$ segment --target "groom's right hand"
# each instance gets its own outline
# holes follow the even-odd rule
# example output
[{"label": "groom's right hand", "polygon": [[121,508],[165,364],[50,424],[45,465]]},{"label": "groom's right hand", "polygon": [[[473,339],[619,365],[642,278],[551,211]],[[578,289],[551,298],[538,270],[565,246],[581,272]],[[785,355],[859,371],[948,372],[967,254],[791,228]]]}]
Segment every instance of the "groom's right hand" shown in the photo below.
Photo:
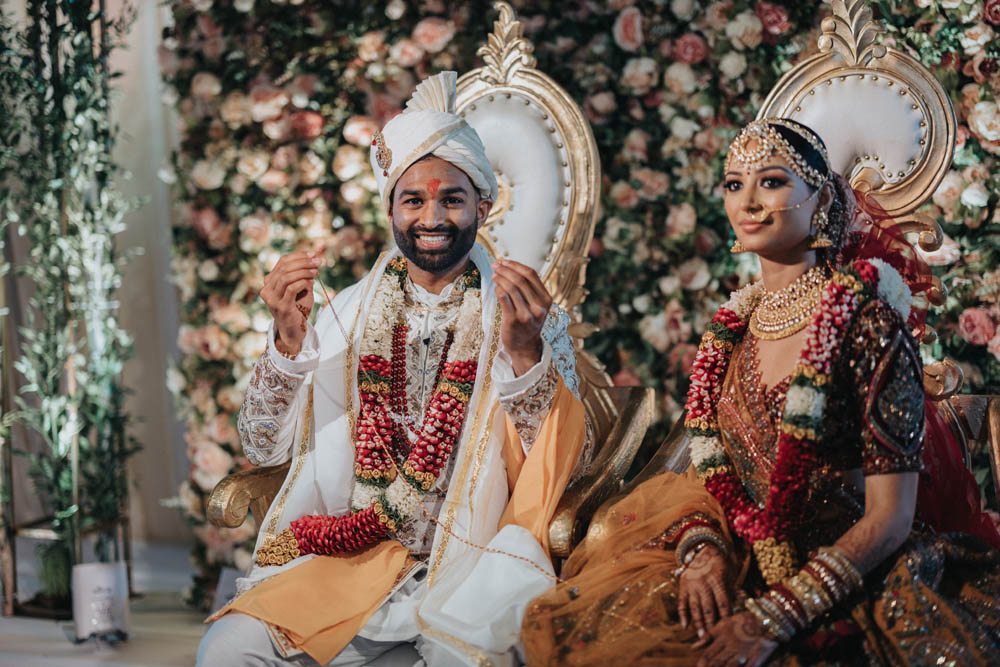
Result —
[{"label": "groom's right hand", "polygon": [[260,296],[268,307],[275,322],[276,345],[281,353],[294,357],[300,351],[306,329],[304,325],[313,305],[313,283],[322,260],[317,253],[304,251],[287,254],[281,257],[272,270],[265,278]]}]

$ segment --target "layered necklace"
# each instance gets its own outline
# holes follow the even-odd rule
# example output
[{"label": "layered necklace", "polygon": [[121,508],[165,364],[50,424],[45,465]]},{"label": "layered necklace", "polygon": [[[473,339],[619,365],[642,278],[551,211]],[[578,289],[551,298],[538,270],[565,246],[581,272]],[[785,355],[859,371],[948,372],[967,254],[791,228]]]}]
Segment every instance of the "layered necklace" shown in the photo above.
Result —
[{"label": "layered necklace", "polygon": [[781,421],[775,464],[770,477],[768,494],[763,507],[757,505],[744,487],[721,440],[717,414],[718,403],[734,346],[742,340],[749,321],[764,296],[763,283],[757,282],[735,292],[714,317],[702,339],[694,365],[686,407],[686,426],[692,463],[708,491],[721,503],[732,531],[752,544],[760,570],[769,584],[775,584],[796,573],[799,564],[793,541],[804,515],[813,473],[821,463],[817,448],[824,435],[824,414],[833,368],[855,314],[871,299],[881,298],[907,317],[912,297],[908,287],[895,269],[879,259],[857,260],[834,273],[821,292],[814,314],[809,320],[805,343],[798,363],[792,374]]},{"label": "layered necklace", "polygon": [[[351,499],[351,513],[344,516],[311,515],[292,521],[288,529],[257,550],[258,566],[281,565],[303,554],[329,555],[360,550],[387,537],[417,515],[421,508],[420,498],[432,489],[449,460],[463,426],[468,405],[476,381],[479,352],[483,337],[480,274],[472,262],[455,286],[462,293],[456,323],[448,329],[445,345],[436,373],[435,386],[419,428],[399,416],[406,413],[406,354],[405,285],[408,277],[406,260],[400,257],[390,261],[377,287],[360,345],[358,379],[360,414],[354,435],[356,453],[354,470],[355,484]],[[415,436],[412,448],[406,431]]]},{"label": "layered necklace", "polygon": [[750,330],[759,340],[777,340],[791,336],[805,328],[810,321],[820,300],[829,277],[829,270],[824,266],[814,266],[785,288],[774,291],[764,291],[754,311],[749,323]]}]

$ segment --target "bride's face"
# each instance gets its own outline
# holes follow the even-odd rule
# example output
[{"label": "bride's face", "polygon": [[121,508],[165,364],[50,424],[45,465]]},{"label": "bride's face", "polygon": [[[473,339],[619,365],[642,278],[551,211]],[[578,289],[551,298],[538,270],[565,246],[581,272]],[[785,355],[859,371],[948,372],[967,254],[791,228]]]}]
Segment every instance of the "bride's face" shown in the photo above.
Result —
[{"label": "bride's face", "polygon": [[723,182],[726,212],[737,238],[746,249],[768,259],[784,262],[800,262],[812,251],[808,249],[812,217],[818,206],[829,207],[826,187],[818,193],[799,177],[787,161],[776,153],[767,160],[751,167],[735,164],[726,174]]}]

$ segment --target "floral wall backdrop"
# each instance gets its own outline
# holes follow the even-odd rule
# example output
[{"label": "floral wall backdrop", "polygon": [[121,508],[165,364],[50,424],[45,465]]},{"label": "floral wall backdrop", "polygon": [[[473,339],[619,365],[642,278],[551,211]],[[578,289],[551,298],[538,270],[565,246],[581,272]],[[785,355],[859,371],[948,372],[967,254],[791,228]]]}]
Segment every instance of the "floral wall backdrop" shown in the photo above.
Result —
[{"label": "floral wall backdrop", "polygon": [[[481,64],[475,54],[495,16],[488,2],[445,0],[369,2],[302,0],[174,0],[159,55],[166,82],[164,98],[177,109],[181,143],[162,176],[175,183],[174,276],[182,300],[181,354],[167,379],[186,425],[191,477],[177,495],[199,538],[193,557],[202,570],[191,596],[202,605],[221,565],[249,566],[255,525],[221,531],[206,523],[202,507],[209,491],[224,475],[246,466],[234,424],[252,363],[264,347],[269,315],[256,293],[275,258],[293,249],[318,248],[332,261],[322,278],[330,290],[342,287],[362,276],[389,237],[366,159],[370,133],[399,111],[418,80],[443,69],[467,70]],[[658,388],[664,420],[678,415],[701,329],[728,292],[754,275],[754,260],[728,253],[730,238],[718,188],[725,148],[740,126],[752,117],[776,80],[814,47],[826,3],[787,1],[610,0],[606,2],[514,2],[542,69],[567,89],[587,113],[600,149],[604,176],[603,210],[592,247],[584,318],[602,327],[586,344],[605,362],[618,385],[645,384]],[[910,52],[934,71],[951,95],[960,121],[959,148],[953,168],[928,207],[948,233],[944,248],[928,257],[951,291],[947,303],[932,314],[941,340],[924,351],[927,358],[952,357],[964,366],[969,392],[1000,392],[1000,234],[1000,176],[994,176],[1000,147],[1000,111],[997,104],[1000,0],[883,0],[872,3],[889,28],[884,40]],[[986,485],[989,471],[980,463],[978,475]]]}]

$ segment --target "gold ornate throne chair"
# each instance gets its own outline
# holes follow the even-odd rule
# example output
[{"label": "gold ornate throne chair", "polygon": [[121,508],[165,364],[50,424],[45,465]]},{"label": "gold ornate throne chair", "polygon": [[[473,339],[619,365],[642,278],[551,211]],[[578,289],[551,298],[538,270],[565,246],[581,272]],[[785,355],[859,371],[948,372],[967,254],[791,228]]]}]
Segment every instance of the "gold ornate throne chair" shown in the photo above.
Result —
[{"label": "gold ornate throne chair", "polygon": [[[508,257],[531,266],[539,273],[554,299],[571,317],[570,333],[576,338],[580,392],[594,431],[595,449],[589,470],[565,491],[549,530],[552,556],[565,558],[584,533],[592,513],[608,497],[618,491],[653,416],[653,391],[647,388],[614,388],[602,365],[582,348],[582,339],[595,329],[580,320],[579,307],[586,295],[584,278],[600,195],[600,162],[592,131],[575,102],[552,79],[536,69],[533,49],[509,5],[498,1],[499,17],[480,52],[485,65],[462,76],[458,82],[458,111],[482,137],[499,183],[499,197],[477,239],[499,257]],[[281,485],[288,465],[242,471],[221,480],[210,497],[206,515],[214,525],[235,527],[242,524],[248,512],[262,518]]]},{"label": "gold ornate throne chair", "polygon": [[[937,222],[919,210],[942,181],[952,162],[956,135],[956,118],[949,97],[930,71],[909,55],[877,43],[877,37],[882,31],[865,0],[832,0],[832,15],[823,21],[816,54],[803,60],[780,79],[763,103],[757,118],[780,117],[795,119],[816,131],[826,144],[834,170],[846,177],[854,188],[866,192],[889,213],[911,241],[927,252],[939,249],[944,236]],[[970,445],[991,446],[996,477],[1000,428],[1000,398],[957,396],[961,383],[961,370],[948,360],[925,367],[924,388],[935,401],[968,453]],[[623,492],[609,500],[594,516],[594,530],[599,530],[599,520],[617,498],[662,470],[684,471],[689,466],[682,417],[674,427],[649,462]],[[946,290],[936,277],[930,291],[916,296],[938,306],[944,302]],[[921,342],[932,343],[937,336],[929,326]],[[994,425],[989,433],[990,420],[984,418],[988,405]],[[971,422],[959,416],[971,414]]]}]

